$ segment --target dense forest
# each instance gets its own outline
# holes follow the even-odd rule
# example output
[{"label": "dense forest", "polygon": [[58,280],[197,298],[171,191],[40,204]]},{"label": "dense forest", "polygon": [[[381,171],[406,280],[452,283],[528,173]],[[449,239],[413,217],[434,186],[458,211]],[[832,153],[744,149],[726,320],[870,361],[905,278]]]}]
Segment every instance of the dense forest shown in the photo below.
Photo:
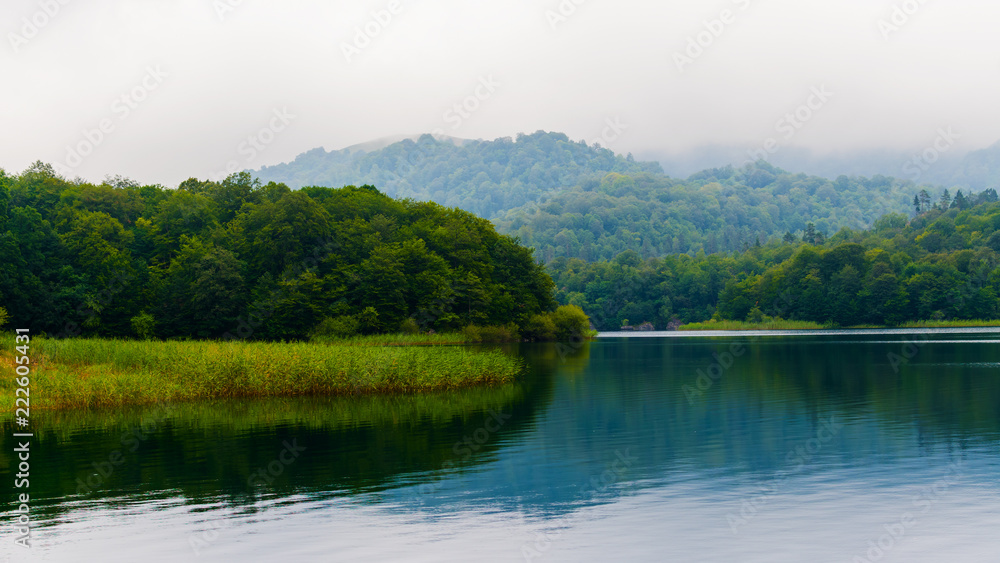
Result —
[{"label": "dense forest", "polygon": [[19,327],[58,336],[77,335],[216,338],[300,339],[318,333],[341,335],[412,330],[452,330],[471,325],[530,325],[555,308],[552,281],[528,250],[509,237],[498,234],[488,220],[434,203],[394,200],[369,185],[336,189],[313,187],[295,191],[279,183],[263,184],[246,173],[235,174],[220,182],[188,180],[175,189],[141,185],[119,177],[98,185],[64,180],[48,165],[37,163],[18,176],[0,172],[0,306]]},{"label": "dense forest", "polygon": [[557,134],[541,132],[512,140],[452,142],[426,136],[372,150],[314,151],[266,172],[300,181],[326,177],[384,178],[399,200],[368,184],[336,188],[306,186],[298,190],[242,172],[220,181],[187,180],[173,190],[116,177],[99,184],[61,178],[42,162],[17,175],[0,174],[0,325],[6,313],[20,325],[58,335],[78,335],[294,339],[307,337],[504,325],[523,335],[553,336],[583,316],[575,307],[556,315],[556,304],[581,307],[601,330],[648,320],[658,328],[712,319],[759,320],[776,317],[838,325],[897,324],[908,320],[998,318],[1000,214],[995,190],[955,194],[884,176],[823,178],[785,172],[766,163],[710,169],[681,180],[667,178],[655,164],[641,163]]},{"label": "dense forest", "polygon": [[833,181],[817,177],[788,173],[761,161],[752,166],[709,169],[682,181],[655,174],[610,174],[600,180],[589,180],[580,186],[557,193],[542,203],[534,203],[509,211],[495,220],[500,231],[518,236],[524,243],[537,249],[535,254],[547,262],[559,256],[580,258],[586,261],[608,260],[629,249],[646,258],[702,251],[708,254],[743,250],[748,245],[781,237],[787,232],[802,233],[810,222],[819,232],[829,234],[844,228],[864,229],[884,214],[909,211],[913,197],[922,189],[914,184],[882,176],[870,178],[842,176]]},{"label": "dense forest", "polygon": [[674,320],[686,323],[717,319],[760,321],[771,317],[846,326],[865,324],[893,325],[910,320],[945,319],[1000,319],[1000,207],[995,190],[989,189],[973,196],[951,195],[946,189],[935,202],[925,191],[912,202],[918,214],[912,221],[904,214],[889,214],[879,219],[870,230],[843,229],[826,238],[810,223],[802,237],[791,235],[733,253],[674,255],[646,259],[630,249],[609,260],[588,263],[577,258],[558,257],[547,266],[557,284],[559,301],[581,306],[601,330],[615,329],[626,320],[636,324],[647,320],[661,330]]},{"label": "dense forest", "polygon": [[291,163],[263,167],[253,174],[264,182],[280,182],[295,188],[314,185],[335,186],[355,184],[375,184],[392,197],[434,201],[449,207],[458,207],[486,218],[533,201],[564,188],[574,186],[589,178],[601,178],[610,172],[627,173],[663,173],[659,164],[634,162],[631,157],[622,157],[607,149],[572,141],[564,134],[540,132],[532,134],[519,134],[516,139],[502,138],[491,141],[467,141],[459,143],[446,139],[439,140],[425,134],[416,140],[406,140],[372,151],[346,149],[328,152],[320,148],[301,154]]},{"label": "dense forest", "polygon": [[827,236],[845,227],[864,230],[885,213],[909,213],[912,199],[926,186],[881,175],[828,178],[789,173],[762,161],[753,165],[707,169],[682,180],[667,177],[658,163],[640,162],[600,147],[570,140],[564,133],[539,132],[489,141],[437,139],[429,135],[384,145],[377,143],[329,152],[319,148],[302,154],[290,163],[265,167],[253,173],[264,182],[282,182],[293,188],[315,185],[332,186],[374,184],[390,196],[427,201],[460,208],[493,220],[499,232],[517,236],[524,245],[536,248],[535,256],[547,262],[561,256],[589,261],[608,260],[629,249],[646,258],[682,253],[742,251],[746,246],[782,237],[787,232],[801,234],[809,222]]}]

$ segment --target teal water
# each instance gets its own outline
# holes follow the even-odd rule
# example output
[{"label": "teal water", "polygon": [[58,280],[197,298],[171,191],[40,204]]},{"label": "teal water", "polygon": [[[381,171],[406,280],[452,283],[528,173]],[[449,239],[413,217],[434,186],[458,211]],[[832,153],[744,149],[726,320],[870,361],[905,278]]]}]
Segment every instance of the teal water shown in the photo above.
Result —
[{"label": "teal water", "polygon": [[[12,503],[3,515],[3,556],[10,561],[600,561],[852,562],[861,561],[1000,561],[1000,333],[995,330],[887,331],[605,335],[590,344],[512,346],[531,368],[522,382],[503,388],[418,397],[249,401],[173,405],[111,412],[39,413],[31,461],[32,550],[14,547]],[[12,483],[14,426],[4,422],[0,470]]]}]

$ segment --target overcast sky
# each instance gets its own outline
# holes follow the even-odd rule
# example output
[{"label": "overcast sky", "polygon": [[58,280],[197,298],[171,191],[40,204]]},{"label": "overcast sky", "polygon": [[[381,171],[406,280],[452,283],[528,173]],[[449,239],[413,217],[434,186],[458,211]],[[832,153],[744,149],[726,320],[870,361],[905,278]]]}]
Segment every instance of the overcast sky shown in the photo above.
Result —
[{"label": "overcast sky", "polygon": [[983,0],[714,0],[710,1],[568,0],[423,0],[419,1],[205,0],[9,0],[0,6],[4,42],[0,50],[5,86],[0,89],[1,167],[17,173],[38,159],[60,165],[63,173],[96,181],[111,173],[171,186],[190,176],[207,178],[235,165],[242,169],[287,161],[319,145],[329,150],[392,135],[437,131],[464,138],[492,138],[543,129],[564,132],[575,140],[599,141],[619,152],[677,151],[712,144],[764,147],[766,142],[826,151],[874,148],[921,149],[936,143],[939,129],[953,131],[955,151],[981,148],[1000,140],[1000,111],[996,110],[1000,81],[1000,3]]}]

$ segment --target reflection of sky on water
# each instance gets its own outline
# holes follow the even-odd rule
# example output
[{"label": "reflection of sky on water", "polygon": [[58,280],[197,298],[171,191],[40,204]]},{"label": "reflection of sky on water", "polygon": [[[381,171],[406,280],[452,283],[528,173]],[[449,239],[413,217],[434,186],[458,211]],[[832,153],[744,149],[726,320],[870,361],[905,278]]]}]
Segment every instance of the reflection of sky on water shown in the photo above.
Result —
[{"label": "reflection of sky on water", "polygon": [[[941,334],[895,372],[885,356],[905,345],[906,335],[863,343],[839,335],[750,340],[742,336],[710,339],[606,338],[591,344],[583,361],[560,363],[530,347],[525,350],[536,371],[529,395],[503,407],[512,417],[499,429],[484,434],[488,414],[474,409],[449,423],[395,424],[385,421],[327,430],[286,425],[228,437],[225,457],[212,454],[224,429],[193,428],[175,420],[135,465],[151,475],[151,485],[109,483],[104,497],[40,503],[56,504],[32,554],[40,561],[106,560],[147,562],[189,560],[197,550],[205,561],[233,561],[299,557],[303,560],[448,561],[549,561],[850,561],[883,540],[886,561],[988,560],[1000,551],[1000,487],[1000,380],[984,366],[997,366],[1000,354],[989,337]],[[250,492],[240,486],[245,474],[228,480],[216,477],[273,458],[282,439],[294,435],[311,448],[273,486]],[[747,351],[690,403],[683,392],[734,341],[745,342]],[[189,450],[211,477],[171,465],[170,443]],[[909,512],[916,522],[898,538],[881,538]],[[485,438],[471,456],[465,437]],[[87,447],[107,448],[99,440],[72,455],[95,455]]]}]

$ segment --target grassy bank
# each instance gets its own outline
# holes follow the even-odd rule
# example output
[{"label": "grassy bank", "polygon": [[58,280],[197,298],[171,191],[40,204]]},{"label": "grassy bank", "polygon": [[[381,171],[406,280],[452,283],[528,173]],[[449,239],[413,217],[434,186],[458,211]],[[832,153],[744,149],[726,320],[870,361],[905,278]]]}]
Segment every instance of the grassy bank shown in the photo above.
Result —
[{"label": "grassy bank", "polygon": [[426,346],[459,345],[471,342],[461,333],[409,334],[399,333],[394,334],[358,335],[344,337],[328,336],[313,336],[311,342],[318,344],[341,346]]},{"label": "grassy bank", "polygon": [[712,330],[733,331],[768,330],[815,330],[829,328],[815,322],[807,321],[776,320],[757,323],[742,321],[733,321],[723,320],[721,321],[709,321],[701,323],[693,323],[680,326],[678,330],[683,331],[708,331]]},{"label": "grassy bank", "polygon": [[[30,344],[31,374],[31,406],[36,409],[55,409],[75,407],[108,407],[133,404],[244,397],[323,395],[354,395],[417,392],[500,384],[514,380],[524,368],[519,361],[498,351],[478,351],[463,347],[435,347],[292,343],[199,342],[170,342],[75,339],[58,340],[33,338]],[[14,410],[14,339],[7,334],[0,352],[0,410]]]}]

